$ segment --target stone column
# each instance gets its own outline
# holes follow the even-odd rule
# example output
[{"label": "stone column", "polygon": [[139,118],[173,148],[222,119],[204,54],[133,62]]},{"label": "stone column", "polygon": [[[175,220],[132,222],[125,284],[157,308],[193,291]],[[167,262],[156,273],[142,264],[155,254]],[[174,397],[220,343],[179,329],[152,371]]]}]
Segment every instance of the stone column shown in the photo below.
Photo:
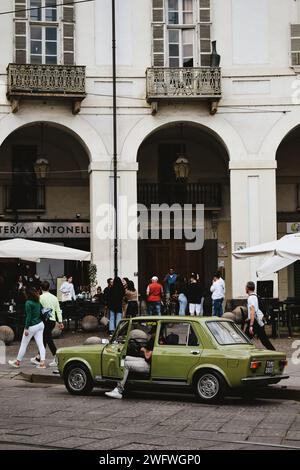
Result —
[{"label": "stone column", "polygon": [[[276,161],[265,161],[259,160],[256,155],[256,159],[252,159],[248,161],[230,161],[231,187],[231,228],[232,252],[238,243],[243,244],[245,243],[247,247],[270,241],[277,239],[276,179]],[[256,270],[264,262],[265,256],[238,260],[232,256],[232,288],[233,298],[245,297],[245,283],[250,280],[257,281]],[[274,280],[274,298],[278,295],[277,275],[275,274],[263,279],[264,280]]]},{"label": "stone column", "polygon": [[[93,162],[90,166],[90,201],[91,213],[90,217],[91,221],[91,248],[93,260],[97,267],[97,277],[99,285],[105,288],[107,278],[114,276],[114,233],[113,174],[111,162]],[[138,163],[118,163],[118,174],[119,232],[118,256],[119,274],[120,277],[129,277],[137,282],[136,276],[138,269],[137,248],[138,244],[137,239],[132,238],[128,235],[127,224],[133,221],[133,217],[128,219],[127,214],[130,209],[132,213],[132,204],[136,204],[137,198],[137,180],[136,182]]]}]

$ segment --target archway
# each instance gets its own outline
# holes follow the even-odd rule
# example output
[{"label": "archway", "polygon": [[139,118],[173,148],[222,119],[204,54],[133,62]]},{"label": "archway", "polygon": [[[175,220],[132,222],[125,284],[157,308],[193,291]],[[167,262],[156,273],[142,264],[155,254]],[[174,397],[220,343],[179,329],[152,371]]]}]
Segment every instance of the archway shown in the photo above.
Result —
[{"label": "archway", "polygon": [[[21,127],[12,132],[4,141],[0,148],[0,169],[1,203],[0,216],[0,239],[11,238],[18,236],[49,242],[64,244],[71,247],[90,250],[89,221],[90,217],[89,175],[88,170],[90,160],[87,149],[71,131],[57,124],[47,122],[35,122]],[[42,278],[47,278],[51,283],[51,288],[56,289],[56,279],[68,272],[72,273],[77,287],[87,280],[87,273],[81,263],[56,261],[43,261],[39,264],[30,266],[31,275],[36,271]],[[1,264],[0,277],[5,277],[7,284],[7,295],[13,294],[10,291],[14,283],[16,275],[27,269],[22,263],[17,268],[15,264]],[[36,162],[41,159],[48,161],[48,171],[45,178],[37,171]]]},{"label": "archway", "polygon": [[[197,124],[184,121],[177,121],[165,125],[149,134],[140,147],[138,153],[139,170],[138,175],[138,202],[148,207],[152,204],[172,203],[187,204],[204,204],[205,210],[205,240],[204,247],[200,250],[187,251],[185,246],[186,240],[172,238],[168,240],[156,239],[139,240],[139,280],[141,293],[145,292],[145,286],[150,276],[156,274],[161,280],[171,266],[184,276],[188,276],[192,272],[197,272],[207,289],[210,285],[213,274],[218,268],[226,278],[229,297],[231,292],[230,223],[230,183],[228,165],[229,157],[225,145],[215,132],[208,128]],[[176,177],[174,165],[179,155],[183,155],[188,161],[188,178],[180,182]]]},{"label": "archway", "polygon": [[[294,232],[300,231],[300,161],[299,156],[300,134],[300,125],[292,129],[285,137],[280,144],[276,153],[277,165],[277,176],[276,180],[277,186],[277,225],[278,237]],[[300,297],[300,262],[298,262],[279,272],[279,296],[282,300],[288,297]]]}]

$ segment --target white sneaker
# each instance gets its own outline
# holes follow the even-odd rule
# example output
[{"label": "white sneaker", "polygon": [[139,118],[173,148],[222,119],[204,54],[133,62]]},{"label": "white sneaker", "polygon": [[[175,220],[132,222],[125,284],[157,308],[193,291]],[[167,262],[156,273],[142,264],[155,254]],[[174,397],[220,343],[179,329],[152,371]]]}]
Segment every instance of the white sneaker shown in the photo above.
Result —
[{"label": "white sneaker", "polygon": [[54,360],[51,362],[49,364],[50,367],[57,367],[57,363],[55,357]]},{"label": "white sneaker", "polygon": [[110,392],[105,392],[105,395],[111,398],[120,399],[124,398],[123,397],[123,396],[119,391],[117,387],[115,389]]},{"label": "white sneaker", "polygon": [[8,362],[10,366],[11,366],[15,368],[20,368],[20,365],[17,364],[17,360],[9,360]]},{"label": "white sneaker", "polygon": [[37,357],[34,357],[30,359],[30,362],[35,365],[39,365],[40,362],[35,358]]}]

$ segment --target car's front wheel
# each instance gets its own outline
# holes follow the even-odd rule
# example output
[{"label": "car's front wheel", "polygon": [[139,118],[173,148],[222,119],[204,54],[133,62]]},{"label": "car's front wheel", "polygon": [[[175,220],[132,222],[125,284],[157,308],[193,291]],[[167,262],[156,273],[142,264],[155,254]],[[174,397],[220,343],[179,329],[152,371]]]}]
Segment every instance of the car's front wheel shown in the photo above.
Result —
[{"label": "car's front wheel", "polygon": [[226,388],[225,382],[222,376],[218,372],[210,370],[208,370],[198,373],[194,379],[194,388],[196,396],[203,402],[216,402],[221,400],[224,396]]},{"label": "car's front wheel", "polygon": [[91,375],[87,367],[83,364],[78,363],[74,363],[69,365],[65,370],[63,376],[65,385],[70,394],[77,395],[85,395],[89,394],[92,390],[94,385]]}]

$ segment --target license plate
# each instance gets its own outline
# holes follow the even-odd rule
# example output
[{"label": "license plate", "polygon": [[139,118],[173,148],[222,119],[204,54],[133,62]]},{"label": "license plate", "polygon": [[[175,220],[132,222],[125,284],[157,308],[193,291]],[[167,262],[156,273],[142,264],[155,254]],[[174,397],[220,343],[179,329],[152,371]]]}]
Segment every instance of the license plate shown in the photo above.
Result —
[{"label": "license plate", "polygon": [[274,361],[272,360],[268,360],[267,362],[266,360],[265,373],[266,374],[272,374],[274,370]]}]

